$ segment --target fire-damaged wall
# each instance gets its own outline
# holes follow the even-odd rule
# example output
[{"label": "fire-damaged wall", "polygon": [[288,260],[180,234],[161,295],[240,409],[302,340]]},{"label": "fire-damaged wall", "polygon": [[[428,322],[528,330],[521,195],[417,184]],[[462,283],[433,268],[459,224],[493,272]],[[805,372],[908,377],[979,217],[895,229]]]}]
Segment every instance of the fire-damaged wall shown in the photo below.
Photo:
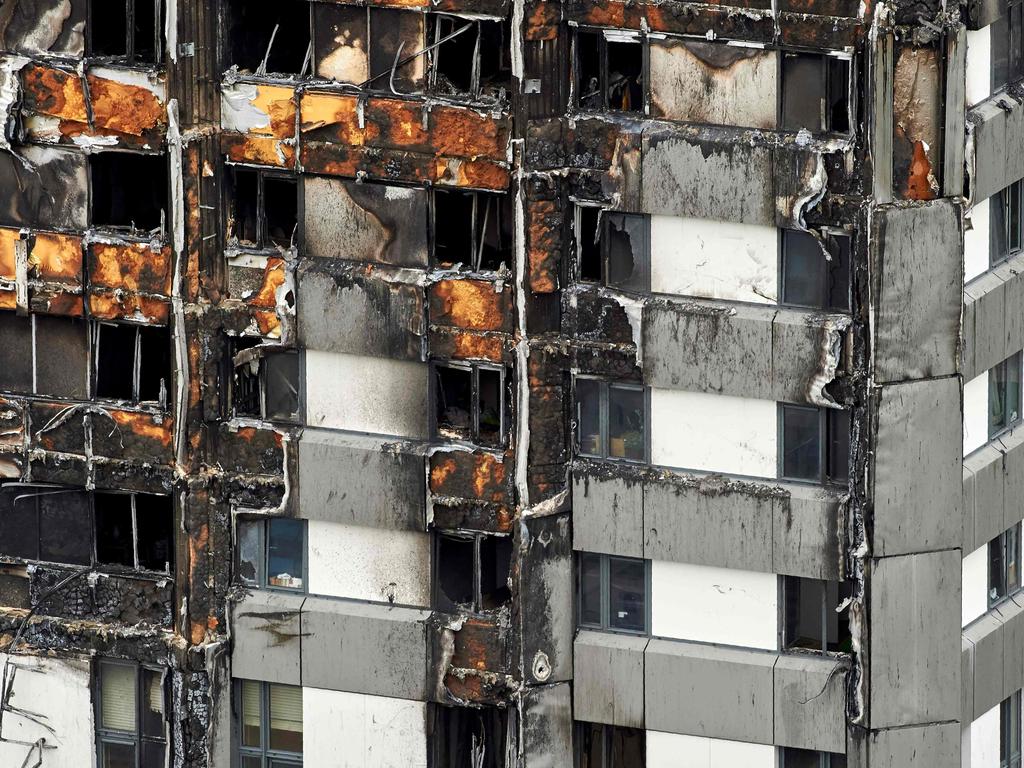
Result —
[{"label": "fire-damaged wall", "polygon": [[[938,588],[888,602],[882,596],[910,577],[953,585],[961,509],[949,509],[961,459],[907,432],[931,430],[926,413],[957,410],[965,176],[964,25],[957,11],[937,4],[735,1],[731,5],[611,0],[296,0],[267,7],[239,1],[10,0],[0,8],[0,653],[0,762],[44,766],[397,765],[553,768],[570,764],[593,739],[625,739],[654,766],[680,743],[748,743],[759,758],[790,750],[845,754],[852,765],[894,765],[912,727],[929,746],[960,713],[949,705],[960,684],[934,669],[961,663]],[[781,644],[789,626],[782,584],[841,583],[846,644],[811,653]],[[785,462],[789,413],[823,430],[820,473],[797,478]],[[588,589],[621,593],[622,604],[585,618]],[[740,599],[714,596],[753,585],[768,598],[746,612]],[[583,566],[601,557],[599,581],[585,587]],[[60,713],[34,704],[53,695],[69,701]],[[626,587],[616,567],[647,569]]]}]

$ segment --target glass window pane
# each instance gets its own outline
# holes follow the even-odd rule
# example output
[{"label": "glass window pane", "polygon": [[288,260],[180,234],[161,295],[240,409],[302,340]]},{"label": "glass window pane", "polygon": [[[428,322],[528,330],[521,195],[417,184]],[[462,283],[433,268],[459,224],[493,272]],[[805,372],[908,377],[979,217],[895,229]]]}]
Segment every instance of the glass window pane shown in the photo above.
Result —
[{"label": "glass window pane", "polygon": [[813,133],[823,131],[822,116],[825,92],[823,56],[814,54],[787,53],[783,55],[782,72],[783,82],[782,129],[795,131],[805,128]]},{"label": "glass window pane", "polygon": [[302,694],[302,688],[297,686],[269,684],[270,721],[269,725],[270,731],[269,748],[273,750],[302,753],[303,747]]},{"label": "glass window pane", "polygon": [[141,712],[141,733],[145,736],[157,738],[165,737],[164,716],[164,699],[162,681],[163,675],[159,670],[141,669],[143,697]]},{"label": "glass window pane", "polygon": [[606,768],[605,753],[605,726],[597,723],[582,722],[577,724],[577,729],[576,733],[578,740],[577,752],[578,756],[578,764],[575,768]]},{"label": "glass window pane", "polygon": [[92,562],[92,517],[90,513],[89,496],[84,492],[73,492],[52,489],[39,496],[40,520],[39,538],[40,542],[40,559],[68,564],[87,565]]},{"label": "glass window pane", "polygon": [[241,768],[262,768],[262,757],[243,755],[241,761]]},{"label": "glass window pane", "polygon": [[280,353],[268,355],[264,358],[266,390],[266,418],[270,420],[293,420],[297,418],[299,410],[299,355],[295,353]]},{"label": "glass window pane", "polygon": [[610,768],[645,768],[645,750],[646,734],[644,730],[624,727],[610,727]]},{"label": "glass window pane", "polygon": [[132,744],[120,744],[108,742],[101,743],[101,750],[102,754],[101,763],[102,768],[136,768],[135,763],[135,746]]},{"label": "glass window pane", "polygon": [[238,575],[240,580],[246,584],[255,585],[260,584],[260,575],[262,556],[262,532],[265,524],[264,520],[243,520],[239,519],[237,525],[238,553]]},{"label": "glass window pane", "polygon": [[300,520],[281,518],[273,518],[268,521],[268,585],[294,589],[301,589],[303,585],[304,543],[304,523]]},{"label": "glass window pane", "polygon": [[1004,572],[1003,551],[1003,537],[1001,536],[989,542],[989,603],[991,604],[1005,595],[1005,588],[1003,580]]},{"label": "glass window pane", "polygon": [[989,370],[989,435],[990,439],[1004,429],[1013,424],[1020,418],[1021,380],[1021,354],[1017,353]]},{"label": "glass window pane", "polygon": [[821,764],[821,758],[820,753],[810,750],[791,748],[784,748],[783,755],[782,768],[820,768]]},{"label": "glass window pane", "polygon": [[802,648],[816,650],[824,650],[823,621],[825,582],[819,580],[795,577],[787,577],[785,581],[786,637],[786,646],[790,648]]},{"label": "glass window pane", "polygon": [[811,307],[823,307],[825,298],[823,294],[826,281],[826,273],[830,265],[817,239],[808,232],[785,230],[783,234],[783,303]]},{"label": "glass window pane", "polygon": [[1006,578],[1005,579],[1007,594],[1011,594],[1019,589],[1020,583],[1019,565],[1020,561],[1020,525],[1019,523],[1005,533],[1005,545],[1004,549]]},{"label": "glass window pane", "polygon": [[[1009,194],[1007,218],[1008,238],[1008,252],[1013,253],[1020,252],[1022,245],[1022,182],[1018,181],[1011,185],[1008,190]],[[1024,6],[1016,6],[1020,11]]]},{"label": "glass window pane", "polygon": [[42,488],[16,483],[0,486],[0,553],[14,558],[37,559],[39,534],[38,523],[38,494],[46,491]]},{"label": "glass window pane", "polygon": [[490,445],[499,445],[502,441],[501,419],[502,415],[502,398],[501,371],[490,369],[482,368],[477,370],[478,380],[478,398],[479,402],[478,419],[478,439],[481,444]]},{"label": "glass window pane", "polygon": [[578,434],[578,450],[581,455],[594,456],[602,455],[600,423],[600,397],[601,383],[591,379],[576,379],[575,384],[576,408],[576,415]]},{"label": "glass window pane", "polygon": [[992,91],[998,90],[1008,83],[1010,79],[1010,46],[1011,42],[1010,29],[1010,18],[1005,14],[991,24],[990,28],[992,71]]},{"label": "glass window pane", "polygon": [[608,432],[610,456],[640,461],[644,459],[646,451],[644,394],[643,390],[609,386],[609,419]]},{"label": "glass window pane", "polygon": [[101,684],[101,728],[105,730],[120,731],[134,734],[136,730],[136,668],[131,666],[102,663],[100,667]]},{"label": "glass window pane", "polygon": [[849,474],[850,411],[846,410],[839,410],[831,409],[827,411],[829,433],[828,456],[828,474],[830,480],[838,482],[847,482]]},{"label": "glass window pane", "polygon": [[163,743],[144,741],[141,745],[141,764],[140,768],[165,768],[166,764],[166,745]]},{"label": "glass window pane", "polygon": [[783,427],[782,431],[783,449],[783,477],[791,479],[798,479],[815,481],[820,479],[820,419],[818,409],[793,406],[786,406],[782,408]]},{"label": "glass window pane", "polygon": [[997,264],[1009,255],[1008,230],[1007,189],[994,194],[990,199],[989,207],[990,225],[990,265]]},{"label": "glass window pane", "polygon": [[828,268],[828,307],[834,310],[849,311],[850,307],[851,247],[851,237],[844,235],[831,235],[829,239],[829,250],[831,257]]},{"label": "glass window pane", "polygon": [[580,623],[592,626],[601,626],[601,578],[600,574],[601,558],[598,554],[581,553],[579,557],[580,577]]},{"label": "glass window pane", "polygon": [[614,628],[636,631],[644,631],[646,627],[645,593],[646,589],[644,561],[615,558],[609,558],[610,584],[610,612],[609,625]]},{"label": "glass window pane", "polygon": [[241,684],[241,745],[247,747],[261,747],[261,705],[262,683],[244,679]]},{"label": "glass window pane", "polygon": [[645,291],[647,287],[647,271],[648,254],[646,217],[642,215],[605,212],[602,217],[604,221],[607,253],[607,282],[609,286],[635,291]]}]

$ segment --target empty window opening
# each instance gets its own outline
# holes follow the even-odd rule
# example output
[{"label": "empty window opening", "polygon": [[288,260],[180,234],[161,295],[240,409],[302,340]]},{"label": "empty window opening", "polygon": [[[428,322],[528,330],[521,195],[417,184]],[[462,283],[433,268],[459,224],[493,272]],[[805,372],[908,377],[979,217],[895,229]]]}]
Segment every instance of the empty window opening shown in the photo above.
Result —
[{"label": "empty window opening", "polygon": [[98,663],[95,703],[95,719],[99,764],[105,768],[156,768],[166,763],[166,701],[163,671],[124,662],[102,661]]},{"label": "empty window opening", "polygon": [[237,525],[238,576],[242,582],[251,586],[299,591],[304,590],[306,562],[306,521],[288,518],[270,518],[266,519],[239,519]]},{"label": "empty window opening", "polygon": [[509,583],[512,551],[511,537],[480,534],[438,534],[436,546],[436,572],[435,607],[439,610],[451,612],[462,610],[474,612],[488,611],[499,608],[511,599]]},{"label": "empty window opening", "polygon": [[0,555],[20,559],[74,565],[90,565],[167,573],[173,572],[174,554],[173,506],[170,497],[136,493],[88,492],[82,489],[36,484],[9,483],[0,487]]},{"label": "empty window opening", "polygon": [[990,26],[992,67],[992,90],[996,91],[1024,77],[1024,4],[1018,1],[1007,4],[1006,12]]},{"label": "empty window opening", "polygon": [[505,422],[506,382],[503,368],[471,363],[454,362],[434,364],[435,384],[435,433],[437,437],[468,441],[482,446],[497,447],[504,443],[506,431]]},{"label": "empty window opening", "polygon": [[88,24],[90,56],[115,59],[125,63],[153,64],[159,62],[161,56],[160,52],[162,11],[160,0],[90,0]]},{"label": "empty window opening", "polygon": [[1019,422],[1021,418],[1022,378],[1022,353],[1018,352],[995,366],[989,370],[988,410],[989,414],[988,427],[988,436],[990,440]]},{"label": "empty window opening", "polygon": [[637,633],[646,633],[649,627],[648,600],[650,577],[649,563],[645,560],[590,553],[579,553],[577,561],[578,622],[581,627]]},{"label": "empty window opening", "polygon": [[794,577],[785,577],[783,586],[785,611],[784,634],[784,647],[810,650],[852,653],[852,642],[849,625],[849,614],[845,602],[851,595],[849,583]]},{"label": "empty window opening", "polygon": [[236,680],[233,700],[237,725],[238,745],[237,764],[242,768],[289,768],[302,766],[303,740],[303,691],[302,687],[249,680]]},{"label": "empty window opening", "polygon": [[988,604],[990,608],[1002,602],[1013,595],[1021,589],[1021,523],[1018,523],[989,542],[989,553]]},{"label": "empty window opening", "polygon": [[850,132],[849,101],[850,60],[822,54],[785,52],[782,57],[782,105],[781,126],[783,130],[797,131],[805,129],[813,133],[829,132],[846,134]]},{"label": "empty window opening", "polygon": [[137,403],[157,403],[163,408],[167,406],[170,387],[170,330],[165,327],[96,323],[94,327],[95,396],[99,398],[129,401]]},{"label": "empty window opening", "polygon": [[787,747],[781,749],[782,757],[780,768],[846,768],[847,764],[846,755],[839,753],[832,753]]},{"label": "empty window opening", "polygon": [[91,222],[94,226],[123,228],[148,233],[165,231],[168,206],[168,173],[166,156],[106,151],[91,155],[89,162],[90,172]]},{"label": "empty window opening", "polygon": [[574,768],[645,768],[646,733],[643,729],[629,728],[589,722],[575,722],[574,727]]},{"label": "empty window opening", "polygon": [[620,32],[601,32],[579,30],[576,37],[576,85],[578,96],[578,104],[582,109],[644,112],[644,55],[640,37]]},{"label": "empty window opening", "polygon": [[34,394],[79,400],[88,399],[88,370],[89,348],[88,325],[83,319],[40,315],[19,316],[13,312],[0,312],[0,337],[4,340],[0,351],[0,390],[25,394]]},{"label": "empty window opening", "polygon": [[591,206],[576,206],[577,279],[587,282],[593,282],[628,291],[647,292],[650,286],[650,257],[649,216],[614,212]]},{"label": "empty window opening", "polygon": [[298,221],[298,188],[295,178],[263,170],[233,167],[231,175],[233,179],[229,228],[232,238],[241,245],[257,248],[289,248],[294,244]]},{"label": "empty window opening", "polygon": [[433,199],[434,215],[434,260],[439,266],[450,267],[460,264],[467,265],[474,270],[497,271],[511,263],[512,237],[512,222],[511,199],[509,194],[439,189],[434,191]]},{"label": "empty window opening", "polygon": [[237,337],[228,340],[229,358],[229,394],[227,399],[230,404],[230,416],[259,418],[264,420],[295,422],[299,417],[299,376],[300,364],[298,351],[271,346],[262,346],[260,339]]},{"label": "empty window opening", "polygon": [[504,768],[512,764],[506,760],[509,731],[514,727],[514,717],[511,710],[505,708],[489,707],[477,708],[434,705],[431,738],[432,765],[448,768]]},{"label": "empty window opening", "polygon": [[785,404],[780,406],[780,476],[785,479],[827,483],[847,483],[849,476],[849,448],[850,414],[848,410],[821,408]]},{"label": "empty window opening", "polygon": [[791,305],[841,311],[850,311],[850,287],[851,279],[850,236],[838,234],[827,234],[822,240],[809,232],[794,230],[782,230],[782,285],[783,303]]},{"label": "empty window opening", "polygon": [[274,4],[256,4],[242,0],[230,0],[228,12],[227,66],[236,65],[242,72],[259,76],[274,75],[303,77],[310,67],[311,49],[309,2],[285,2]]},{"label": "empty window opening", "polygon": [[575,382],[575,408],[577,447],[578,455],[638,461],[645,461],[647,454],[647,397],[644,388],[639,385],[619,384],[591,378],[577,378]]},{"label": "empty window opening", "polygon": [[432,25],[430,60],[430,86],[432,91],[442,95],[502,98],[511,80],[511,63],[509,42],[504,23],[498,21],[472,20],[439,14],[432,16]]},{"label": "empty window opening", "polygon": [[990,208],[990,267],[1020,253],[1024,247],[1024,180],[1019,180],[991,197]]}]

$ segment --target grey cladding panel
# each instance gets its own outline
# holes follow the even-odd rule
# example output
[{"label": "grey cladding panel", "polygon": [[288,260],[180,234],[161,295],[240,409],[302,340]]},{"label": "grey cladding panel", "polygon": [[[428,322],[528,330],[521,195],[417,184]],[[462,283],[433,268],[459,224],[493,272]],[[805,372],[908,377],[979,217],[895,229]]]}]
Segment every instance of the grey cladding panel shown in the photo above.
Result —
[{"label": "grey cladding panel", "polygon": [[996,613],[987,613],[969,625],[963,632],[963,637],[973,644],[973,709],[977,717],[989,710],[1003,699],[1004,673],[1004,648],[1002,623]]},{"label": "grey cladding panel", "polygon": [[871,731],[869,744],[870,764],[873,768],[909,768],[913,766],[926,766],[930,768],[960,768],[961,762],[960,724],[955,723],[943,723],[914,727]]},{"label": "grey cladding panel", "polygon": [[524,768],[563,768],[573,764],[572,746],[573,728],[572,696],[570,683],[561,683],[556,685],[533,687],[528,688],[523,695]]},{"label": "grey cladding panel", "polygon": [[8,7],[0,17],[0,50],[13,51],[29,54],[42,54],[47,53],[80,59],[84,54],[84,33],[88,5],[86,0],[9,0]]},{"label": "grey cladding panel", "polygon": [[1003,464],[1003,455],[999,448],[1000,443],[993,443],[974,452],[964,459],[964,464],[974,475],[973,483],[975,500],[974,511],[974,548],[984,545],[1003,531],[1005,487]]},{"label": "grey cladding panel", "polygon": [[785,487],[789,492],[788,497],[775,499],[773,506],[773,572],[781,574],[838,581],[843,554],[840,533],[844,528],[845,513],[840,498],[835,491],[799,484],[790,484]]},{"label": "grey cladding panel", "polygon": [[234,677],[294,685],[300,685],[300,654],[301,644],[300,611],[305,595],[255,590],[232,607],[232,634],[233,638],[232,673]]},{"label": "grey cladding panel", "polygon": [[1002,623],[1003,655],[1003,687],[1002,698],[1006,698],[1016,691],[1024,687],[1024,607],[1017,602],[1018,596],[999,605],[997,610]]},{"label": "grey cladding panel", "polygon": [[961,26],[948,36],[946,44],[946,88],[945,101],[950,107],[945,112],[943,182],[944,196],[955,197],[963,195],[965,150],[966,66],[967,40],[965,27]]},{"label": "grey cladding panel", "polygon": [[846,752],[846,663],[830,657],[805,654],[781,654],[774,667],[774,743],[778,745],[832,752]]},{"label": "grey cladding panel", "polygon": [[643,558],[643,488],[640,482],[613,477],[600,477],[574,472],[573,481],[573,508],[572,512],[573,548],[580,551],[597,552],[639,558]]},{"label": "grey cladding panel", "polygon": [[972,200],[976,203],[987,198],[1021,178],[1024,173],[1024,153],[1020,147],[1024,142],[1024,106],[1000,91],[971,109],[968,115],[968,121],[973,127],[974,155],[974,172],[972,178]]},{"label": "grey cladding panel", "polygon": [[342,435],[332,431],[306,428],[299,441],[299,489],[302,518],[391,529],[422,531],[426,529],[425,508],[425,457],[414,453],[403,451],[404,443],[388,444],[377,438],[354,435]]},{"label": "grey cladding panel", "polygon": [[573,682],[574,716],[577,720],[603,723],[636,728],[644,728],[644,652],[649,638],[636,636],[607,633],[579,631],[574,644],[574,677]]},{"label": "grey cladding panel", "polygon": [[527,666],[529,682],[546,684],[572,679],[572,649],[575,624],[573,609],[573,568],[570,512],[558,515],[523,519],[525,532],[522,537],[523,557],[521,561],[520,598],[523,613],[530,619],[523,624],[523,651]]},{"label": "grey cladding panel", "polygon": [[962,636],[961,665],[962,682],[961,687],[961,723],[969,723],[976,719],[974,715],[974,643],[965,636]]},{"label": "grey cladding panel", "polygon": [[644,678],[647,728],[667,732],[770,744],[773,739],[773,669],[777,656],[772,653],[654,639],[649,642],[645,656]]},{"label": "grey cladding panel", "polygon": [[948,378],[881,386],[877,399],[877,435],[874,459],[874,553],[883,556],[960,546],[962,537],[962,431],[959,378]]},{"label": "grey cladding panel", "polygon": [[959,205],[941,199],[923,206],[908,208],[885,208],[878,213],[881,240],[873,257],[879,296],[873,331],[875,378],[887,382],[956,374],[963,285],[963,241]]},{"label": "grey cladding panel", "polygon": [[873,560],[870,599],[871,628],[869,678],[871,728],[877,729],[958,719],[960,707],[960,665],[950,662],[960,654],[961,616],[960,612],[961,556],[959,549]]},{"label": "grey cladding panel", "polygon": [[971,354],[971,367],[965,366],[964,375],[965,381],[969,381],[1003,360],[1008,356],[1004,326],[1006,315],[1006,284],[997,271],[991,270],[971,281],[965,290],[965,296],[971,296],[973,307],[973,334],[970,345]]}]

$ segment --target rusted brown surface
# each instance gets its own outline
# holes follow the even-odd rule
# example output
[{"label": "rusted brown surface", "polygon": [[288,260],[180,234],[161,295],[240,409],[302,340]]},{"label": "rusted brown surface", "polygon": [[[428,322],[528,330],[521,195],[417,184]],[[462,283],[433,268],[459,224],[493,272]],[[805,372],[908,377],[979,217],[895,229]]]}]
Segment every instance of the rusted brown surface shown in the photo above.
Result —
[{"label": "rusted brown surface", "polygon": [[155,413],[115,409],[111,408],[91,415],[93,421],[92,434],[92,451],[94,455],[115,459],[141,460],[163,464],[170,464],[173,458],[172,444],[173,421],[168,417]]},{"label": "rusted brown surface", "polygon": [[18,229],[4,228],[0,228],[0,278],[4,278],[10,280],[16,280],[16,244],[20,239],[20,233]]},{"label": "rusted brown surface", "polygon": [[29,263],[35,270],[35,274],[43,280],[64,282],[81,285],[83,267],[82,238],[77,236],[53,233],[39,232],[35,234],[29,256]]},{"label": "rusted brown surface", "polygon": [[480,671],[501,672],[506,670],[505,656],[506,652],[505,634],[507,630],[503,629],[498,618],[490,617],[467,617],[464,622],[461,629],[454,633],[454,651],[450,663],[450,667]]},{"label": "rusted brown surface", "polygon": [[498,363],[505,362],[505,337],[491,333],[476,333],[447,329],[432,329],[429,339],[431,357],[446,359],[475,360],[486,360]]},{"label": "rusted brown surface", "polygon": [[561,254],[562,234],[562,219],[555,202],[549,200],[531,201],[527,206],[529,247],[528,251],[529,271],[529,288],[534,293],[552,293],[558,289],[558,267]]},{"label": "rusted brown surface", "polygon": [[78,293],[71,293],[64,290],[55,290],[44,288],[33,288],[30,293],[30,306],[33,311],[49,314],[73,317],[84,317],[84,300],[82,295]]},{"label": "rusted brown surface", "polygon": [[37,401],[29,403],[29,412],[31,427],[31,447],[63,453],[85,454],[85,423],[88,415],[83,411],[67,414],[67,403]]},{"label": "rusted brown surface", "polygon": [[506,704],[516,687],[515,682],[508,676],[477,672],[473,670],[452,669],[445,675],[444,684],[450,694],[459,700],[476,704],[491,705]]},{"label": "rusted brown surface", "polygon": [[535,0],[535,2],[526,2],[524,36],[527,41],[554,40],[557,36],[559,23],[561,19],[561,4],[547,0]]},{"label": "rusted brown surface", "polygon": [[167,245],[156,250],[146,243],[130,243],[122,244],[92,243],[89,249],[90,284],[133,292],[169,295],[171,286],[171,249]]},{"label": "rusted brown surface", "polygon": [[21,402],[0,397],[0,446],[22,446],[25,432],[24,406]]},{"label": "rusted brown surface", "polygon": [[89,292],[89,313],[94,317],[107,320],[132,319],[155,324],[166,324],[169,316],[170,304],[169,300],[121,291],[96,289]]},{"label": "rusted brown surface", "polygon": [[495,291],[495,283],[469,279],[455,280],[441,280],[428,288],[428,311],[431,324],[454,326],[462,329],[482,331],[500,331],[511,332],[513,324],[511,293],[510,287],[506,285],[499,291]]},{"label": "rusted brown surface", "polygon": [[217,436],[218,448],[217,456],[221,468],[227,471],[248,474],[271,474],[282,475],[284,464],[284,446],[282,434],[272,429],[259,429],[255,427],[241,427],[234,429],[222,424]]},{"label": "rusted brown surface", "polygon": [[248,305],[255,307],[275,309],[277,301],[276,296],[278,289],[285,283],[285,263],[284,259],[272,257],[268,259],[259,290],[247,300]]},{"label": "rusted brown surface", "polygon": [[258,124],[243,133],[226,130],[221,136],[221,150],[233,162],[246,162],[283,167],[294,167],[295,161],[296,103],[294,90],[287,86],[260,84],[255,87],[255,95],[248,103],[248,115],[260,119],[252,121]]},{"label": "rusted brown surface", "polygon": [[941,71],[939,51],[932,47],[918,47],[905,44],[897,47],[893,83],[894,98],[893,117],[893,181],[897,194],[905,199],[930,200],[938,196],[943,134]]},{"label": "rusted brown surface", "polygon": [[430,456],[430,490],[434,495],[476,499],[483,501],[498,503],[508,502],[510,498],[505,462],[502,458],[486,452],[448,451],[439,451]]}]

